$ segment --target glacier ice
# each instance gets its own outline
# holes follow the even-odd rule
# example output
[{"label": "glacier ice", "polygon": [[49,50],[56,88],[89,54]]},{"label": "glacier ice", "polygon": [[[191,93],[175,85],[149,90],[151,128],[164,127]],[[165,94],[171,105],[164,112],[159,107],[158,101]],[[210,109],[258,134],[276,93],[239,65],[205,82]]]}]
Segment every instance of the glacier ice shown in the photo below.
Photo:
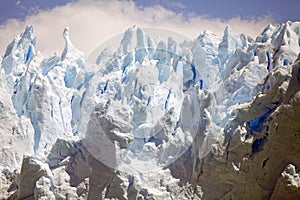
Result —
[{"label": "glacier ice", "polygon": [[[104,47],[99,48],[87,59],[83,53],[75,48],[71,41],[69,29],[65,28],[63,34],[65,46],[60,56],[56,54],[46,59],[41,52],[36,50],[36,39],[33,27],[29,26],[9,44],[5,53],[1,59],[0,95],[1,109],[1,149],[0,154],[1,168],[20,168],[23,154],[32,154],[43,162],[47,162],[51,168],[53,176],[46,175],[38,178],[35,186],[35,196],[43,193],[40,185],[45,184],[50,196],[57,196],[61,187],[60,193],[69,194],[75,198],[75,189],[72,185],[59,182],[62,178],[69,182],[74,178],[61,163],[69,163],[73,154],[68,151],[80,152],[79,143],[104,169],[108,168],[131,174],[143,193],[154,193],[162,198],[170,198],[166,188],[160,188],[163,193],[154,189],[159,183],[146,183],[150,179],[147,174],[158,171],[166,176],[171,172],[166,168],[192,148],[196,139],[198,149],[196,153],[199,159],[205,157],[216,145],[223,142],[225,135],[231,135],[236,127],[236,117],[239,111],[248,106],[257,96],[267,94],[276,81],[296,60],[300,49],[299,44],[300,24],[296,22],[288,22],[279,26],[270,25],[254,40],[247,35],[234,33],[230,27],[225,28],[223,39],[208,31],[204,31],[194,40],[177,41],[178,36],[172,31],[167,38],[158,38],[139,28],[134,27],[126,30],[122,36],[115,37]],[[254,132],[259,130],[269,112],[248,120],[247,126]],[[96,162],[80,157],[81,164],[89,169],[85,162]],[[123,176],[118,175],[117,181],[126,181]],[[55,191],[49,185],[54,184]],[[80,180],[89,177],[85,175]]]}]

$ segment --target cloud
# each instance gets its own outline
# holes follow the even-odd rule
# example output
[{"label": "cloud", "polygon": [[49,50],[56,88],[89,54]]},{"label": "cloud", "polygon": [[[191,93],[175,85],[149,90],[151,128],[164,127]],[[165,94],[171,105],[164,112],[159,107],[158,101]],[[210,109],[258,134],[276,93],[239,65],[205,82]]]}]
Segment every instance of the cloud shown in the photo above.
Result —
[{"label": "cloud", "polygon": [[222,37],[226,25],[230,25],[235,32],[242,33],[247,33],[253,37],[259,34],[266,25],[272,22],[270,18],[252,19],[246,19],[234,18],[226,21],[219,19],[213,19],[192,14],[187,16],[181,13],[177,13],[157,5],[150,7],[139,8],[131,1],[104,0],[100,1],[94,0],[89,0],[85,1],[81,0],[80,1],[56,7],[50,10],[40,11],[31,16],[29,16],[23,21],[19,21],[15,19],[8,20],[6,24],[0,26],[0,52],[4,52],[7,45],[14,37],[22,32],[27,25],[33,25],[37,36],[37,49],[47,56],[52,55],[56,50],[60,53],[63,49],[64,43],[62,36],[62,32],[65,26],[69,27],[72,40],[75,46],[87,55],[102,43],[117,34],[124,32],[125,29],[134,25],[144,28],[154,27],[167,29],[176,31],[191,38],[195,38],[203,31],[207,29]]},{"label": "cloud", "polygon": [[170,3],[173,4],[171,5],[179,9],[185,9],[186,8],[182,3],[178,2]]}]

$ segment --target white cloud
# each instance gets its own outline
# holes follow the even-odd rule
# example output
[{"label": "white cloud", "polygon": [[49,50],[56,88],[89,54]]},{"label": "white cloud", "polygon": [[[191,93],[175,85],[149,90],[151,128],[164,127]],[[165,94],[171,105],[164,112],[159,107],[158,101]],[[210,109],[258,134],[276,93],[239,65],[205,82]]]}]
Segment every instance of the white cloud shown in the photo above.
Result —
[{"label": "white cloud", "polygon": [[65,26],[70,27],[72,41],[77,48],[88,54],[103,42],[115,35],[121,33],[126,29],[134,25],[144,28],[154,27],[168,29],[182,33],[188,37],[195,38],[203,31],[207,29],[222,37],[225,26],[230,25],[235,32],[242,33],[247,33],[253,37],[259,34],[265,26],[271,22],[270,18],[255,19],[243,20],[239,18],[234,18],[230,20],[226,21],[219,19],[211,19],[196,15],[184,16],[183,14],[177,13],[159,6],[140,8],[136,7],[134,3],[130,1],[104,0],[101,1],[93,0],[84,1],[82,0],[76,3],[72,3],[49,10],[45,11],[41,11],[34,15],[28,17],[23,21],[12,19],[0,27],[0,52],[4,52],[7,45],[13,38],[24,30],[25,26],[30,24],[34,26],[37,37],[37,47],[43,54],[48,56],[52,54],[56,51],[61,52],[63,48],[64,44],[62,36],[62,32]]},{"label": "white cloud", "polygon": [[173,6],[177,8],[182,9],[186,8],[182,3],[178,2],[174,2],[173,4],[172,2],[172,6]]}]

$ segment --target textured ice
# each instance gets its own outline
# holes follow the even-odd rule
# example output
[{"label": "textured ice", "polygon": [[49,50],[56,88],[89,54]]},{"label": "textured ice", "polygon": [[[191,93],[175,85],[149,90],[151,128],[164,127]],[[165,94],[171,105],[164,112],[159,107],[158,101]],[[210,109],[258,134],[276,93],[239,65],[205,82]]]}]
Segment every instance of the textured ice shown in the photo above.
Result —
[{"label": "textured ice", "polygon": [[[178,42],[172,33],[165,39],[157,39],[138,28],[131,28],[126,31],[120,40],[102,49],[95,57],[94,63],[87,62],[84,54],[75,48],[71,41],[68,27],[64,31],[65,47],[60,56],[56,54],[46,59],[36,49],[36,39],[33,28],[29,25],[23,33],[11,42],[1,60],[1,101],[3,108],[0,113],[3,118],[0,124],[2,128],[1,137],[1,164],[13,168],[20,166],[23,154],[32,153],[44,159],[58,138],[82,140],[87,149],[100,161],[106,165],[113,168],[143,172],[165,167],[174,161],[190,147],[196,134],[200,133],[204,143],[198,145],[202,147],[198,157],[206,156],[215,142],[222,142],[224,134],[231,134],[232,126],[231,121],[238,107],[246,106],[260,93],[268,93],[268,87],[275,83],[272,78],[266,79],[268,75],[274,75],[274,69],[279,66],[289,67],[296,60],[299,50],[299,36],[300,24],[288,22],[279,26],[268,26],[255,41],[246,35],[234,33],[230,27],[225,28],[223,39],[208,31],[202,32],[197,39]],[[263,120],[259,118],[249,122],[255,132]],[[259,85],[265,81],[264,87]],[[48,181],[43,179],[38,182]]]},{"label": "textured ice", "polygon": [[[179,59],[175,51],[176,45],[175,41],[169,37],[168,42],[168,49],[163,40],[159,42],[155,50],[150,43],[145,43],[145,38],[149,37],[138,28],[133,28],[126,31],[121,41],[121,47],[119,52],[126,53],[125,55],[116,55],[113,59],[101,66],[97,65],[100,70],[92,77],[83,102],[84,112],[89,113],[93,112],[92,108],[97,106],[100,101],[106,100],[112,102],[117,102],[123,106],[128,105],[132,113],[132,123],[127,118],[127,122],[132,126],[132,133],[134,137],[128,146],[129,151],[125,151],[122,156],[126,163],[133,166],[139,166],[130,164],[132,160],[142,161],[146,163],[140,166],[146,165],[152,162],[155,166],[164,165],[170,162],[163,151],[167,150],[171,152],[175,150],[176,155],[191,144],[192,139],[185,140],[186,138],[193,137],[193,133],[186,131],[186,136],[182,138],[183,132],[180,127],[176,128],[176,122],[180,121],[180,117],[187,109],[182,109],[182,103],[189,95],[183,93],[183,71],[182,62],[187,62]],[[90,139],[86,136],[85,141],[87,147],[96,141],[103,146],[108,140]],[[85,127],[88,121],[83,121],[79,130],[84,135],[86,131],[90,127]],[[112,118],[119,115],[117,111],[111,113]],[[115,149],[114,145],[109,145],[113,148],[107,151],[122,151]],[[103,158],[104,162],[108,162],[109,158]],[[108,163],[109,166],[114,167],[114,163]],[[152,169],[148,166],[145,170]],[[148,52],[154,52],[152,60],[152,54]],[[103,60],[99,56],[97,60]],[[145,48],[145,44],[150,45]],[[121,142],[121,137],[117,142]],[[108,67],[112,70],[107,71]],[[116,163],[122,162],[117,160]],[[142,170],[141,166],[138,170]]]}]

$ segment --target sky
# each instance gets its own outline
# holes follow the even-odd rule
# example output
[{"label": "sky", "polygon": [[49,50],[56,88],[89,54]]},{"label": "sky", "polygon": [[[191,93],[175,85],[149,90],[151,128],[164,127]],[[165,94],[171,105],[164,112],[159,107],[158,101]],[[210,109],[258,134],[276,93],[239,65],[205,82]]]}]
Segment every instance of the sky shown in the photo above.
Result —
[{"label": "sky", "polygon": [[195,38],[203,31],[207,29],[221,37],[226,26],[230,25],[233,30],[238,33],[246,33],[255,38],[263,29],[269,23],[276,24],[283,23],[288,20],[295,21],[300,20],[300,1],[294,0],[224,0],[134,0],[127,1],[113,0],[1,0],[0,15],[0,55],[4,52],[6,47],[15,36],[21,33],[27,25],[33,25],[37,38],[37,49],[41,51],[45,56],[49,56],[56,52],[60,53],[64,45],[62,34],[64,27],[70,27],[70,32],[73,43],[79,49],[83,51],[86,55],[90,53],[99,45],[113,36],[122,32],[131,26],[136,25],[142,28],[148,28],[152,27],[163,28],[179,32],[188,37]]}]

